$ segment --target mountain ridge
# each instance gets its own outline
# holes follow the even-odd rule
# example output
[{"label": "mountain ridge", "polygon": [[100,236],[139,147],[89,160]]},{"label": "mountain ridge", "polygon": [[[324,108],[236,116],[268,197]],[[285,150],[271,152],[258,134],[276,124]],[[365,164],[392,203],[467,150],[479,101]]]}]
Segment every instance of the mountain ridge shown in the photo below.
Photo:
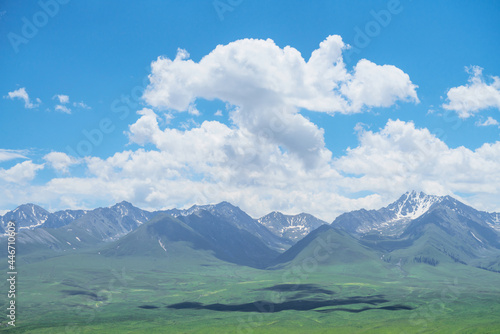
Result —
[{"label": "mountain ridge", "polygon": [[396,237],[400,236],[412,221],[420,217],[437,205],[444,203],[456,203],[457,209],[461,210],[470,216],[478,215],[492,228],[500,232],[500,214],[479,211],[463,203],[448,195],[444,196],[428,195],[422,192],[410,191],[404,194],[395,201],[386,206],[376,210],[370,210],[362,209],[344,213],[337,217],[331,224],[348,232],[352,235],[358,238],[362,238],[368,235],[380,235],[392,237]]}]

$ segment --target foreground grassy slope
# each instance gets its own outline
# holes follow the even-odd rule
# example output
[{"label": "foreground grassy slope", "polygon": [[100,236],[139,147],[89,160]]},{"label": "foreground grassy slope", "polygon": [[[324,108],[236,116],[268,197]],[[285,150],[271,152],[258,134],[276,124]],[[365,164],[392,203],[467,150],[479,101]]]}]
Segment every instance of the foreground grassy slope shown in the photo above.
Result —
[{"label": "foreground grassy slope", "polygon": [[[302,261],[289,263],[276,270],[261,270],[226,263],[211,256],[162,257],[106,256],[95,252],[86,254],[76,253],[32,263],[19,262],[18,301],[18,326],[12,332],[29,333],[309,333],[496,333],[500,327],[499,274],[457,264],[445,263],[435,267],[419,263],[399,267],[383,261],[368,266],[363,262],[357,264],[339,263],[324,265],[309,265]],[[318,301],[331,305],[303,311],[291,309],[277,312],[282,305],[302,305],[312,301]],[[254,313],[230,310],[233,305],[255,305]],[[195,308],[170,308],[180,303],[191,303]],[[222,306],[226,308],[225,312],[208,309]],[[2,282],[2,290],[7,286]]]}]

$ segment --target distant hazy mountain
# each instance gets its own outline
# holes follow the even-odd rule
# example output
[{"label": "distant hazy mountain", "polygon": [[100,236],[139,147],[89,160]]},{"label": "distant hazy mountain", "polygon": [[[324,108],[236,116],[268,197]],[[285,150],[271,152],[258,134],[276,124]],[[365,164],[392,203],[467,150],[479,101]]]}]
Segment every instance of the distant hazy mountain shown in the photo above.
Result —
[{"label": "distant hazy mountain", "polygon": [[159,214],[149,222],[143,225],[119,240],[106,247],[100,254],[111,256],[122,256],[126,255],[143,256],[154,256],[192,259],[198,257],[208,258],[213,255],[220,260],[253,267],[263,267],[272,259],[280,254],[266,246],[260,239],[244,229],[239,228],[225,219],[215,215],[206,210],[194,210],[191,214],[181,215],[176,218],[168,214]]},{"label": "distant hazy mountain", "polygon": [[[80,250],[95,246],[103,242],[85,231],[61,228],[53,229],[41,227],[33,230],[27,229],[21,230],[18,235],[16,242],[18,246],[16,252],[21,255],[32,254],[39,256],[47,256],[49,251],[58,253],[66,251]],[[5,239],[1,241],[5,243]]]},{"label": "distant hazy mountain", "polygon": [[140,209],[127,202],[124,201],[108,208],[99,208],[92,210],[64,227],[67,230],[83,230],[99,240],[106,241],[113,241],[134,230],[139,226],[149,220],[154,214],[150,212]]},{"label": "distant hazy mountain", "polygon": [[6,213],[3,217],[0,217],[0,224],[3,228],[8,222],[12,220],[16,221],[17,228],[20,230],[38,228],[42,226],[45,227],[54,228],[63,226],[83,216],[88,211],[80,210],[65,210],[52,213],[37,205],[29,203],[30,204],[24,204],[11,211]]},{"label": "distant hazy mountain", "polygon": [[50,228],[55,228],[64,226],[85,215],[85,214],[90,211],[86,210],[63,210],[52,213],[52,217],[55,217],[49,220],[43,224],[43,227]]},{"label": "distant hazy mountain", "polygon": [[30,204],[24,204],[18,207],[14,210],[6,213],[3,217],[0,218],[0,222],[4,228],[8,222],[12,220],[16,221],[17,228],[20,229],[31,228],[35,228],[40,226],[46,222],[54,218],[48,211],[34,204],[28,203]]},{"label": "distant hazy mountain", "polygon": [[313,230],[327,223],[307,213],[303,213],[296,215],[285,215],[279,212],[275,211],[258,219],[259,223],[265,226],[276,235],[296,242],[303,238]]},{"label": "distant hazy mountain", "polygon": [[215,205],[195,205],[188,209],[184,210],[180,210],[176,209],[164,211],[164,212],[176,217],[188,216],[200,212],[205,211],[228,222],[237,228],[245,230],[258,238],[266,245],[270,248],[281,252],[290,247],[294,243],[287,239],[273,233],[263,225],[251,217],[239,208],[227,202],[222,202]]},{"label": "distant hazy mountain", "polygon": [[[109,208],[98,208],[87,212],[83,211],[74,211],[58,212],[51,214],[39,207],[30,205],[21,207],[13,211],[20,219],[15,218],[18,225],[30,223],[23,214],[28,209],[35,212],[34,216],[45,223],[36,225],[37,229],[21,228],[17,240],[22,247],[21,253],[39,252],[46,250],[60,251],[84,249],[101,243],[115,240],[125,235],[150,219],[153,214],[135,207],[127,202],[121,202]],[[72,217],[80,217],[65,226],[56,227],[66,219],[68,220]],[[50,226],[57,226],[51,229]]]}]

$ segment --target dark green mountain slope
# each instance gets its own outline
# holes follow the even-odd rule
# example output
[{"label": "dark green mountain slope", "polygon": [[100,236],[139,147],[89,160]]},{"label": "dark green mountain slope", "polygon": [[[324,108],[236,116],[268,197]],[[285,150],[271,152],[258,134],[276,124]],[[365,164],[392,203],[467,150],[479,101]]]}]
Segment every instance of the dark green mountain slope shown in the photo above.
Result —
[{"label": "dark green mountain slope", "polygon": [[351,264],[369,261],[375,261],[380,262],[376,251],[362,245],[354,238],[346,232],[334,228],[330,225],[323,225],[309,234],[276,259],[273,263],[275,265],[287,263],[289,262],[293,264],[310,262],[314,262],[323,265]]},{"label": "dark green mountain slope", "polygon": [[119,240],[107,246],[101,253],[111,256],[126,256],[130,255],[139,256],[151,256],[170,257],[191,255],[196,257],[197,252],[202,256],[212,255],[221,260],[242,265],[256,267],[264,267],[272,259],[280,254],[275,251],[271,250],[256,237],[247,231],[237,228],[223,219],[215,216],[206,211],[201,211],[188,215],[175,218],[167,214],[160,214],[149,222],[143,225]]}]

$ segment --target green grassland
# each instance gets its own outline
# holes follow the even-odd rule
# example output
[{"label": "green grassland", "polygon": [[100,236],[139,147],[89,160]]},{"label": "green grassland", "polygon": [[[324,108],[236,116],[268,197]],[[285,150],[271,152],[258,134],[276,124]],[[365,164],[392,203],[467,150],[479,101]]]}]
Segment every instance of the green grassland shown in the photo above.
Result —
[{"label": "green grassland", "polygon": [[[96,252],[87,252],[44,258],[43,254],[18,259],[17,327],[7,328],[3,319],[1,329],[21,333],[455,333],[500,333],[500,274],[454,263],[445,263],[435,266],[419,263],[413,263],[402,266],[369,258],[355,262],[330,261],[326,263],[293,262],[274,270],[261,270],[223,262],[203,252],[179,256],[165,257],[105,256]],[[256,309],[251,312],[214,310],[201,307],[174,309],[167,306],[187,302],[202,306],[254,304]],[[310,301],[321,301],[332,305],[306,310],[280,310],[281,304],[296,300],[301,305]],[[299,289],[305,285],[317,287],[311,291]],[[393,310],[394,305],[406,308]],[[0,286],[6,291],[6,282]],[[281,292],[277,287],[287,287]],[[1,302],[4,310],[8,304]]]}]

